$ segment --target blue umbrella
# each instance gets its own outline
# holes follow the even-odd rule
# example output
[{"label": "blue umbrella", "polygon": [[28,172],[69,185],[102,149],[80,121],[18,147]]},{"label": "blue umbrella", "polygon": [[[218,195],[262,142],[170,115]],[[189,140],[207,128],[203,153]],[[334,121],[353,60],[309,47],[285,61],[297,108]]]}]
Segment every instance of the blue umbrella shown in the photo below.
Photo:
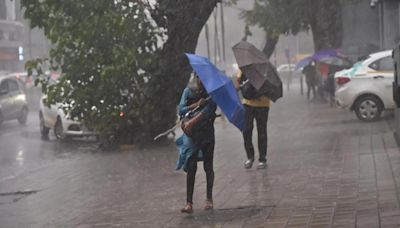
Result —
[{"label": "blue umbrella", "polygon": [[340,50],[338,49],[323,49],[325,50],[321,50],[315,53],[311,56],[305,58],[299,61],[296,65],[295,70],[297,70],[307,65],[312,61],[314,60],[319,61],[323,61],[324,59],[333,58],[340,58]]},{"label": "blue umbrella", "polygon": [[312,56],[308,56],[310,57],[307,57],[301,60],[296,64],[295,69],[296,70],[297,70],[307,65],[313,60]]},{"label": "blue umbrella", "polygon": [[219,70],[205,57],[200,56],[192,54],[186,54],[192,67],[199,77],[208,93],[213,101],[218,105],[230,122],[242,131],[244,126],[244,115],[245,113],[243,105],[242,105],[238,94],[231,80]]},{"label": "blue umbrella", "polygon": [[338,49],[325,49],[317,52],[312,56],[314,60],[319,60],[330,57],[340,57],[340,50]]}]

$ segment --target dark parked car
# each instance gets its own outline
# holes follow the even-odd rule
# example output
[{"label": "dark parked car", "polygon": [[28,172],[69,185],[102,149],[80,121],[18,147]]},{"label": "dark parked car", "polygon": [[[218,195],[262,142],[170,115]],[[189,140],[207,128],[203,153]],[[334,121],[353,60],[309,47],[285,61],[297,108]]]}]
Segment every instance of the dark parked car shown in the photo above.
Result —
[{"label": "dark parked car", "polygon": [[16,77],[12,76],[0,76],[0,125],[4,121],[16,119],[22,125],[26,124],[28,113],[28,107],[25,93],[24,92],[23,85],[18,81]]}]

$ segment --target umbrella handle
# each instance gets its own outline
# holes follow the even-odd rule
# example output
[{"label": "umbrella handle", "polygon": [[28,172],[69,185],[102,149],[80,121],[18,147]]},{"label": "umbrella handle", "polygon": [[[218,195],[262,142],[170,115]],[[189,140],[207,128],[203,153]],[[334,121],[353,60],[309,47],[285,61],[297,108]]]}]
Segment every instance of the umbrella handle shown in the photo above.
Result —
[{"label": "umbrella handle", "polygon": [[[197,106],[197,107],[187,113],[186,113],[185,117],[188,117],[193,114],[193,113],[198,111],[201,107],[202,106]],[[209,101],[211,100],[211,97],[209,96],[205,99],[207,103]]]},{"label": "umbrella handle", "polygon": [[240,83],[240,88],[241,88],[248,83],[249,83],[249,80],[248,79],[246,80],[241,84]]}]

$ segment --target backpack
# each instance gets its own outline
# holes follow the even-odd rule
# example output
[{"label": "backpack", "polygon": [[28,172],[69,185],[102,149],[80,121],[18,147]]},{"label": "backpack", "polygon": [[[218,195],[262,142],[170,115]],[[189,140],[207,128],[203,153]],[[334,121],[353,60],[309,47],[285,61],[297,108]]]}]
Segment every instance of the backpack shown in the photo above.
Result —
[{"label": "backpack", "polygon": [[249,82],[248,82],[246,77],[243,73],[240,80],[241,85],[240,90],[241,88],[241,92],[244,98],[247,99],[251,100],[256,99],[262,96],[263,95],[261,92],[257,91],[255,87]]}]

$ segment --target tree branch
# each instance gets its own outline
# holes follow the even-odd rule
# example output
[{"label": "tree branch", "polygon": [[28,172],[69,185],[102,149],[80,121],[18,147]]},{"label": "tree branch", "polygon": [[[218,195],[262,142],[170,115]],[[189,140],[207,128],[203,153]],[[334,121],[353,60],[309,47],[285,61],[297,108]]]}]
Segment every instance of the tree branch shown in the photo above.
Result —
[{"label": "tree branch", "polygon": [[268,35],[267,33],[266,38],[266,43],[263,49],[263,51],[267,56],[269,59],[275,50],[276,45],[279,40],[279,36]]}]

